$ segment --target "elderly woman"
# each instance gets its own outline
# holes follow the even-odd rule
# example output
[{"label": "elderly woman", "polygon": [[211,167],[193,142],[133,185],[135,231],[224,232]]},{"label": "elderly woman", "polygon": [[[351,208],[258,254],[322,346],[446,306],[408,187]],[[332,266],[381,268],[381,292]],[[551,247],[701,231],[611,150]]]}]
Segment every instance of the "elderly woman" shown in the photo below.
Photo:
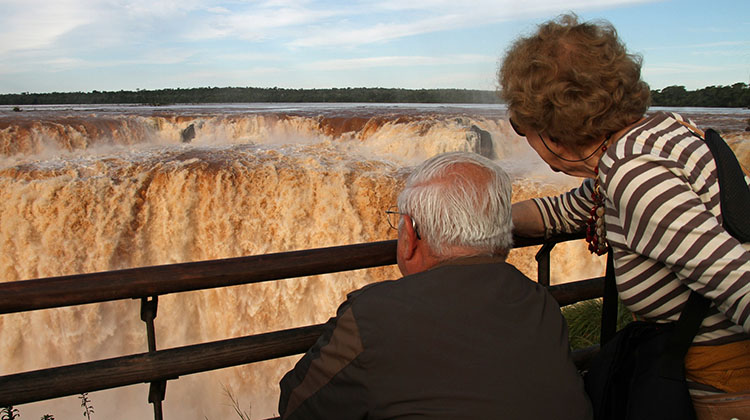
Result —
[{"label": "elderly woman", "polygon": [[508,105],[511,125],[553,170],[584,178],[582,186],[558,197],[545,197],[513,204],[514,233],[525,237],[586,230],[590,251],[601,254],[613,248],[617,288],[622,302],[635,314],[650,321],[677,321],[692,288],[713,302],[686,358],[687,375],[695,403],[701,395],[750,391],[750,246],[740,243],[723,229],[715,162],[707,145],[688,128],[680,115],[661,112],[646,115],[650,99],[649,87],[640,77],[641,58],[627,53],[614,28],[606,22],[582,23],[573,14],[542,24],[534,35],[518,39],[507,52],[498,75],[503,97]]}]

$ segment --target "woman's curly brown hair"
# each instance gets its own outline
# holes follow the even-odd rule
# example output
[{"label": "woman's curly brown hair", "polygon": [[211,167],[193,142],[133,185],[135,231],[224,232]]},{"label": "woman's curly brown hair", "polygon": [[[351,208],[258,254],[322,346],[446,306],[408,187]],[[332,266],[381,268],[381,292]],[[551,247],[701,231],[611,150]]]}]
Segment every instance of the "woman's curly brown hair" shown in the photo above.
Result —
[{"label": "woman's curly brown hair", "polygon": [[641,56],[628,54],[614,27],[609,22],[579,23],[577,15],[567,14],[541,25],[536,34],[516,40],[506,54],[498,74],[501,90],[500,94],[507,103],[511,116],[515,122],[533,129],[576,149],[601,141],[603,137],[618,131],[642,117],[650,105],[650,88],[640,77]]}]

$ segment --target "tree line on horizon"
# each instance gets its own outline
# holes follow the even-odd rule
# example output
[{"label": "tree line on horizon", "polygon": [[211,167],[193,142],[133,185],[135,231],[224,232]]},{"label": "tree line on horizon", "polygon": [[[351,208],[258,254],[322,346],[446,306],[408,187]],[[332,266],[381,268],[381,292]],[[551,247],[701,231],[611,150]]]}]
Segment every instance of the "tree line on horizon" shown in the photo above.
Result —
[{"label": "tree line on horizon", "polygon": [[[350,102],[373,103],[456,103],[497,104],[502,103],[496,91],[486,90],[452,89],[355,88],[300,89],[278,88],[232,87],[201,87],[151,90],[71,92],[0,94],[0,105],[86,104],[130,104],[161,105],[195,103],[249,103],[258,102],[275,103],[312,102],[328,102],[345,103]],[[671,86],[658,90],[651,90],[653,106],[669,106],[722,107],[745,108],[750,107],[750,87],[745,83],[736,83],[730,86],[711,86],[695,90],[688,90],[683,86]]]},{"label": "tree line on horizon", "polygon": [[384,103],[500,103],[496,93],[491,91],[460,89],[424,89],[374,88],[343,88],[307,89],[238,87],[203,87],[199,88],[186,88],[126,91],[112,91],[33,93],[12,94],[0,95],[0,105],[75,104],[132,104],[161,105],[195,103],[272,103],[321,102],[344,103],[349,102]]}]

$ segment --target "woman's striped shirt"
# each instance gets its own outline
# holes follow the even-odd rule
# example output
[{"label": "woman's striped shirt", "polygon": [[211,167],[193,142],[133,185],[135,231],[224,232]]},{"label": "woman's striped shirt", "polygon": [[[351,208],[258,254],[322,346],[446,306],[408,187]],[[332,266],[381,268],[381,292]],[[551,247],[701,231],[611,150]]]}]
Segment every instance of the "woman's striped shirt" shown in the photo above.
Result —
[{"label": "woman's striped shirt", "polygon": [[[628,132],[606,151],[599,164],[600,187],[605,199],[605,223],[607,240],[614,250],[616,281],[620,298],[631,311],[644,319],[654,321],[677,321],[691,288],[711,299],[713,304],[695,339],[694,344],[718,344],[750,338],[750,244],[741,244],[722,228],[716,165],[709,149],[704,142],[677,121],[683,118],[676,114],[659,112],[648,117]],[[536,199],[549,234],[579,231],[587,219],[593,204],[591,198],[593,179],[586,179],[580,187],[560,196]]]}]

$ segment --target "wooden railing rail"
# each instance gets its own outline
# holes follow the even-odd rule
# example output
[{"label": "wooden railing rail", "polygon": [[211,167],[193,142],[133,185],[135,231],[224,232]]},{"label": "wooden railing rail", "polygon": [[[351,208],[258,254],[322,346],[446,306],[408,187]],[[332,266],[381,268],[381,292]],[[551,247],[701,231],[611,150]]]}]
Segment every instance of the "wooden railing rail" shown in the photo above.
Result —
[{"label": "wooden railing rail", "polygon": [[[384,241],[225,259],[134,268],[102,272],[0,283],[0,314],[52,308],[133,298],[142,298],[180,292],[238,285],[390,265],[396,263],[396,240]],[[516,248],[544,244],[544,239],[515,237]],[[577,235],[555,237],[547,243],[556,243],[581,238]]]},{"label": "wooden railing rail", "polygon": [[120,270],[0,283],[0,314],[69,306],[133,298],[143,298],[174,293],[315,275],[395,264],[396,240],[386,241],[225,259],[134,268]]},{"label": "wooden railing rail", "polygon": [[43,400],[148,382],[176,379],[180,376],[303,353],[315,342],[322,332],[323,324],[311,326],[176,348],[28,372],[0,377],[0,407]]},{"label": "wooden railing rail", "polygon": [[[149,352],[78,364],[0,376],[0,407],[25,403],[141,383],[152,383],[148,401],[153,403],[156,420],[162,419],[161,406],[166,382],[180,376],[302,353],[310,347],[321,333],[322,324],[164,350],[156,350],[153,325],[158,295],[328,273],[395,264],[396,241],[379,242],[192,263],[177,264],[5,283],[0,284],[0,314],[140,297],[142,303],[141,316],[147,325]],[[516,247],[544,244],[537,255],[540,283],[545,284],[561,306],[603,295],[603,277],[549,286],[549,254],[555,243],[581,238],[573,235],[553,238],[545,242],[539,239],[515,238]],[[596,349],[588,349],[575,353],[576,362],[584,363]]]}]

